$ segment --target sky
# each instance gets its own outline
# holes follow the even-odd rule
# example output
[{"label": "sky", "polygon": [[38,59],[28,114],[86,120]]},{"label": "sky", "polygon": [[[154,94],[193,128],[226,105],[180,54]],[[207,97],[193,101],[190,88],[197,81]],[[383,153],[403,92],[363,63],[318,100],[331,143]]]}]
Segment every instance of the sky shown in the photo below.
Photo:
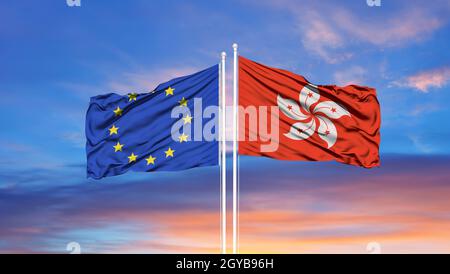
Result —
[{"label": "sky", "polygon": [[376,245],[382,253],[450,253],[450,170],[449,126],[450,110],[446,104],[450,99],[450,55],[448,48],[450,33],[450,1],[382,0],[379,7],[369,7],[365,0],[345,1],[291,1],[287,0],[209,1],[81,0],[81,7],[69,7],[64,0],[0,1],[0,121],[3,126],[0,138],[0,253],[68,253],[67,244],[74,242],[79,244],[83,253],[220,253],[219,204],[219,167],[208,167],[179,172],[131,173],[98,181],[87,179],[84,130],[85,114],[91,96],[112,92],[121,94],[151,91],[160,83],[207,68],[219,62],[221,50],[228,52],[227,67],[231,67],[232,43],[238,42],[240,55],[265,64],[289,70],[302,75],[315,84],[359,84],[376,88],[381,107],[381,167],[368,170],[331,162],[292,162],[240,156],[240,252],[247,253],[369,253],[368,246]]}]

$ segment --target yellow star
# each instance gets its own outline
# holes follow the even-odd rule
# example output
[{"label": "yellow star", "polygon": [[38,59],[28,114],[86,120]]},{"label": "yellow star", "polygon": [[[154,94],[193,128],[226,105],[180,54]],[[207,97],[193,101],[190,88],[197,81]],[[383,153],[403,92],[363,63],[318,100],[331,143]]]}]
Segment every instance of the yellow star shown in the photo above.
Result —
[{"label": "yellow star", "polygon": [[122,114],[122,108],[121,110],[119,106],[113,111],[115,114],[115,116],[121,116]]},{"label": "yellow star", "polygon": [[130,93],[129,95],[128,93],[129,102],[132,101],[136,101],[137,99],[137,94],[135,93]]},{"label": "yellow star", "polygon": [[167,151],[166,152],[165,150],[166,158],[169,157],[173,157],[174,155],[175,150],[173,150],[169,147]]},{"label": "yellow star", "polygon": [[183,97],[181,101],[178,101],[181,107],[182,106],[183,106],[187,107],[187,104],[188,100],[187,100]]},{"label": "yellow star", "polygon": [[153,164],[154,166],[156,158],[157,157],[153,157],[151,154],[149,157],[145,159],[147,161],[147,165]]},{"label": "yellow star", "polygon": [[174,89],[170,87],[165,90],[166,94],[166,96],[171,95],[173,95],[173,93],[175,89]]},{"label": "yellow star", "polygon": [[118,129],[120,128],[116,127],[115,126],[114,124],[110,129],[109,127],[110,135],[114,134],[118,134]]},{"label": "yellow star", "polygon": [[138,156],[139,155],[134,155],[134,153],[132,153],[129,157],[128,155],[129,161],[129,163],[134,162],[135,162]]},{"label": "yellow star", "polygon": [[186,142],[188,141],[188,135],[187,135],[183,133],[183,134],[178,137],[179,138],[179,142],[182,143],[183,141]]},{"label": "yellow star", "polygon": [[186,116],[182,118],[184,122],[184,124],[188,124],[189,123],[190,124],[193,117],[191,117],[188,113]]},{"label": "yellow star", "polygon": [[115,152],[120,151],[122,151],[122,149],[124,145],[122,144],[119,143],[121,142],[116,142],[118,143],[114,146],[113,146],[115,150]]}]

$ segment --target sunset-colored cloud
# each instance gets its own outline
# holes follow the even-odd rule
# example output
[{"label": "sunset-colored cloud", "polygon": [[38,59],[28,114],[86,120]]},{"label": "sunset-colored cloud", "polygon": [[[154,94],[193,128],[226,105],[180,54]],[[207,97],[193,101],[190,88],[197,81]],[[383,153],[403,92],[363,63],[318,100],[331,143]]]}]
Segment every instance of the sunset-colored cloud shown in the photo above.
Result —
[{"label": "sunset-colored cloud", "polygon": [[364,17],[343,9],[337,9],[332,18],[337,27],[347,33],[347,38],[355,37],[363,41],[379,46],[397,46],[416,41],[422,40],[435,31],[445,23],[444,18],[440,18],[430,15],[432,14],[429,10],[417,7],[413,5],[409,5],[409,7],[394,13],[389,18],[370,18]]},{"label": "sunset-colored cloud", "polygon": [[[361,12],[334,3],[303,1],[292,1],[288,0],[280,1],[267,0],[262,2],[268,5],[286,11],[293,17],[298,28],[302,43],[305,49],[321,58],[326,62],[333,64],[348,60],[355,54],[353,47],[356,43],[366,43],[381,49],[388,47],[398,47],[427,39],[433,33],[447,23],[448,19],[437,11],[450,9],[447,3],[441,1],[437,2],[433,6],[429,5],[425,7],[418,2],[410,2],[397,8],[388,14],[372,14],[368,16],[366,12]],[[369,11],[377,9],[363,6],[361,8]],[[378,9],[384,9],[384,5]]]},{"label": "sunset-colored cloud", "polygon": [[338,51],[346,44],[345,39],[341,34],[334,29],[334,27],[323,20],[321,15],[316,13],[302,11],[302,15],[299,23],[298,23],[303,33],[302,38],[302,43],[304,48],[320,57],[329,63],[337,63],[351,58],[352,54],[348,52],[344,52]]},{"label": "sunset-colored cloud", "polygon": [[424,93],[428,93],[432,88],[441,88],[447,85],[450,79],[450,67],[441,67],[443,68],[438,68],[420,72],[407,77],[399,81],[395,81],[391,84],[394,86],[403,87],[407,87],[412,88]]},{"label": "sunset-colored cloud", "polygon": [[[366,170],[344,165],[277,161],[265,159],[254,166],[255,158],[247,157],[241,158],[240,231],[240,252],[248,253],[367,253],[366,247],[369,242],[376,242],[381,245],[383,253],[412,252],[450,252],[446,241],[450,241],[450,219],[448,215],[450,187],[444,183],[449,175],[447,167],[450,159],[443,157],[390,156],[383,158],[383,165],[380,169]],[[183,173],[184,180],[173,180],[173,173],[150,176],[143,174],[127,182],[113,179],[105,183],[88,184],[84,183],[40,191],[35,194],[13,189],[3,190],[0,194],[9,193],[2,201],[2,208],[10,208],[7,213],[0,211],[0,236],[3,240],[0,246],[0,252],[65,252],[65,245],[72,241],[79,242],[85,253],[218,253],[220,249],[219,226],[218,181],[214,169],[202,169]],[[231,239],[231,224],[229,224],[228,240]],[[25,204],[18,201],[29,201]]]}]

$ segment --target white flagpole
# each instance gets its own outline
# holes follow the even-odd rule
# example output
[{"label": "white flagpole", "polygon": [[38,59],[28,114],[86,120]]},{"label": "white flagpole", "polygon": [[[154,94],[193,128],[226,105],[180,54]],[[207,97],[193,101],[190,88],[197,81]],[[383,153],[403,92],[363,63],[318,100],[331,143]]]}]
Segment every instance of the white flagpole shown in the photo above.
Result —
[{"label": "white flagpole", "polygon": [[237,70],[238,68],[238,54],[237,52],[238,46],[235,42],[233,45],[234,60],[233,67],[233,254],[238,254],[238,190],[237,157],[237,153],[238,125],[238,107],[237,103],[238,99],[238,78],[237,80],[238,74]]},{"label": "white flagpole", "polygon": [[226,110],[226,87],[225,89],[226,78],[225,67],[226,53],[222,51],[221,56],[221,94],[220,96],[221,100],[221,158],[220,156],[221,164],[221,250],[222,254],[227,254],[226,245],[226,228],[227,218],[226,214],[227,212],[226,203],[227,205],[226,194]]}]

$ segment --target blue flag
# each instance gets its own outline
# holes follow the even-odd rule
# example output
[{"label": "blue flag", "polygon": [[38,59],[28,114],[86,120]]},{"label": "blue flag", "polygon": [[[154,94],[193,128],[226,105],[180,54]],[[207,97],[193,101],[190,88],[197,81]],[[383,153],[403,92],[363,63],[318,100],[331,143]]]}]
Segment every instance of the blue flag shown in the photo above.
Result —
[{"label": "blue flag", "polygon": [[160,85],[152,92],[139,94],[133,93],[124,96],[113,93],[92,97],[86,116],[86,128],[87,176],[95,179],[122,174],[130,170],[147,172],[158,171],[172,171],[183,170],[196,167],[218,165],[218,149],[216,129],[218,118],[218,65],[209,68],[191,75],[174,79]]}]

